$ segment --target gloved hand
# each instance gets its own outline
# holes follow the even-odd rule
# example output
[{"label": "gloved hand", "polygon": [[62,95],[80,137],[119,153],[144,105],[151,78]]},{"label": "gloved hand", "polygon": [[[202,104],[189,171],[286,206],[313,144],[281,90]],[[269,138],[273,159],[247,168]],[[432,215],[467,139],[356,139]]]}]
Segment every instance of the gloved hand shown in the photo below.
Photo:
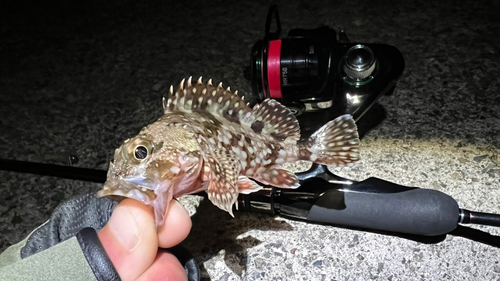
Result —
[{"label": "gloved hand", "polygon": [[178,246],[171,248],[181,242],[187,235],[191,227],[191,222],[188,214],[178,202],[171,202],[165,223],[159,230],[155,228],[153,212],[146,206],[132,199],[126,199],[119,204],[106,198],[96,198],[94,194],[88,194],[68,201],[58,206],[48,221],[30,234],[28,238],[17,244],[12,246],[0,255],[0,280],[87,280],[91,279],[102,280],[123,280],[154,280],[158,277],[169,277],[173,280],[199,280],[199,275],[196,265],[185,249]]}]

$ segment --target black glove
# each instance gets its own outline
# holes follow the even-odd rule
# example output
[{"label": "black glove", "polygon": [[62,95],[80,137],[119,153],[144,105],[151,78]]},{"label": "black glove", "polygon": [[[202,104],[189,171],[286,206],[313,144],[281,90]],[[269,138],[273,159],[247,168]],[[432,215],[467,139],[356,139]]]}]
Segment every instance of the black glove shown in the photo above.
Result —
[{"label": "black glove", "polygon": [[[107,198],[98,198],[93,194],[86,194],[63,203],[56,207],[48,222],[35,230],[29,237],[25,245],[21,250],[21,258],[25,258],[38,253],[70,238],[76,237],[84,255],[97,280],[120,280],[119,276],[106,253],[96,233],[103,228],[107,223],[111,215],[113,209],[118,203]],[[181,246],[177,246],[168,250],[177,257],[183,266],[188,276],[188,280],[199,280],[199,271],[194,260],[186,249]]]}]

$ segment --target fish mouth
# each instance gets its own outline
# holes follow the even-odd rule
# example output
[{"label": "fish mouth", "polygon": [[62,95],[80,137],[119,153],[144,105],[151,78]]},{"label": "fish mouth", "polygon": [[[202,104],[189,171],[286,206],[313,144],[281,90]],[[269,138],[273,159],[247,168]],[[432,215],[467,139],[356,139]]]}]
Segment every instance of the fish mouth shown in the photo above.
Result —
[{"label": "fish mouth", "polygon": [[98,190],[97,197],[114,196],[126,197],[134,199],[146,204],[149,204],[156,199],[157,196],[152,188],[151,184],[143,184],[139,183],[133,179],[124,179],[112,178],[107,180],[101,190]]}]

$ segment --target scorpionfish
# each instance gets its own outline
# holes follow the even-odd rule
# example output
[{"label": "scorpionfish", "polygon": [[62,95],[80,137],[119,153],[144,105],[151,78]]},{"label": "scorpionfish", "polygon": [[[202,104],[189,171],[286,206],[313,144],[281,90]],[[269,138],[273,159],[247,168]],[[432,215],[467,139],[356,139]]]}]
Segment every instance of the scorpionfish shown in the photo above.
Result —
[{"label": "scorpionfish", "polygon": [[290,110],[275,100],[268,99],[252,107],[229,88],[224,89],[221,82],[217,87],[213,85],[210,79],[205,85],[200,78],[198,82],[183,79],[175,93],[172,85],[167,99],[163,98],[164,114],[155,122],[143,128],[137,136],[127,140],[114,152],[114,161],[110,163],[106,181],[97,196],[113,195],[133,198],[153,207],[157,227],[162,225],[170,199],[206,190],[210,202],[233,215],[232,210],[239,193],[247,194],[260,190],[263,184],[283,188],[296,188],[300,185],[298,179],[294,173],[282,167],[283,163],[301,160],[307,160],[324,165],[350,165],[359,159],[359,139],[356,125],[351,115],[343,115],[327,123],[313,134],[307,141],[298,144],[300,137],[300,128],[297,120]]}]

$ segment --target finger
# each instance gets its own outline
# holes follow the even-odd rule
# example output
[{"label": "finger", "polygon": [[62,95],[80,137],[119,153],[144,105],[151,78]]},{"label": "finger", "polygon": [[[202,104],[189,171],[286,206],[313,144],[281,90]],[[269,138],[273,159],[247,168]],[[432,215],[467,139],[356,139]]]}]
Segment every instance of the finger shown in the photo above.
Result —
[{"label": "finger", "polygon": [[134,280],[149,268],[156,256],[158,247],[158,238],[154,221],[154,216],[151,210],[145,205],[133,199],[125,199],[115,208],[107,225],[98,234],[101,241],[106,251],[122,280]]},{"label": "finger", "polygon": [[178,244],[186,238],[189,233],[191,229],[192,223],[189,214],[180,203],[175,200],[170,200],[169,206],[164,224],[158,230],[158,243],[159,247],[164,248],[169,248],[174,246]]},{"label": "finger", "polygon": [[137,279],[138,281],[171,280],[177,280],[181,281],[185,280],[187,281],[187,275],[178,259],[171,253],[164,250],[160,250],[157,255],[152,265]]}]

